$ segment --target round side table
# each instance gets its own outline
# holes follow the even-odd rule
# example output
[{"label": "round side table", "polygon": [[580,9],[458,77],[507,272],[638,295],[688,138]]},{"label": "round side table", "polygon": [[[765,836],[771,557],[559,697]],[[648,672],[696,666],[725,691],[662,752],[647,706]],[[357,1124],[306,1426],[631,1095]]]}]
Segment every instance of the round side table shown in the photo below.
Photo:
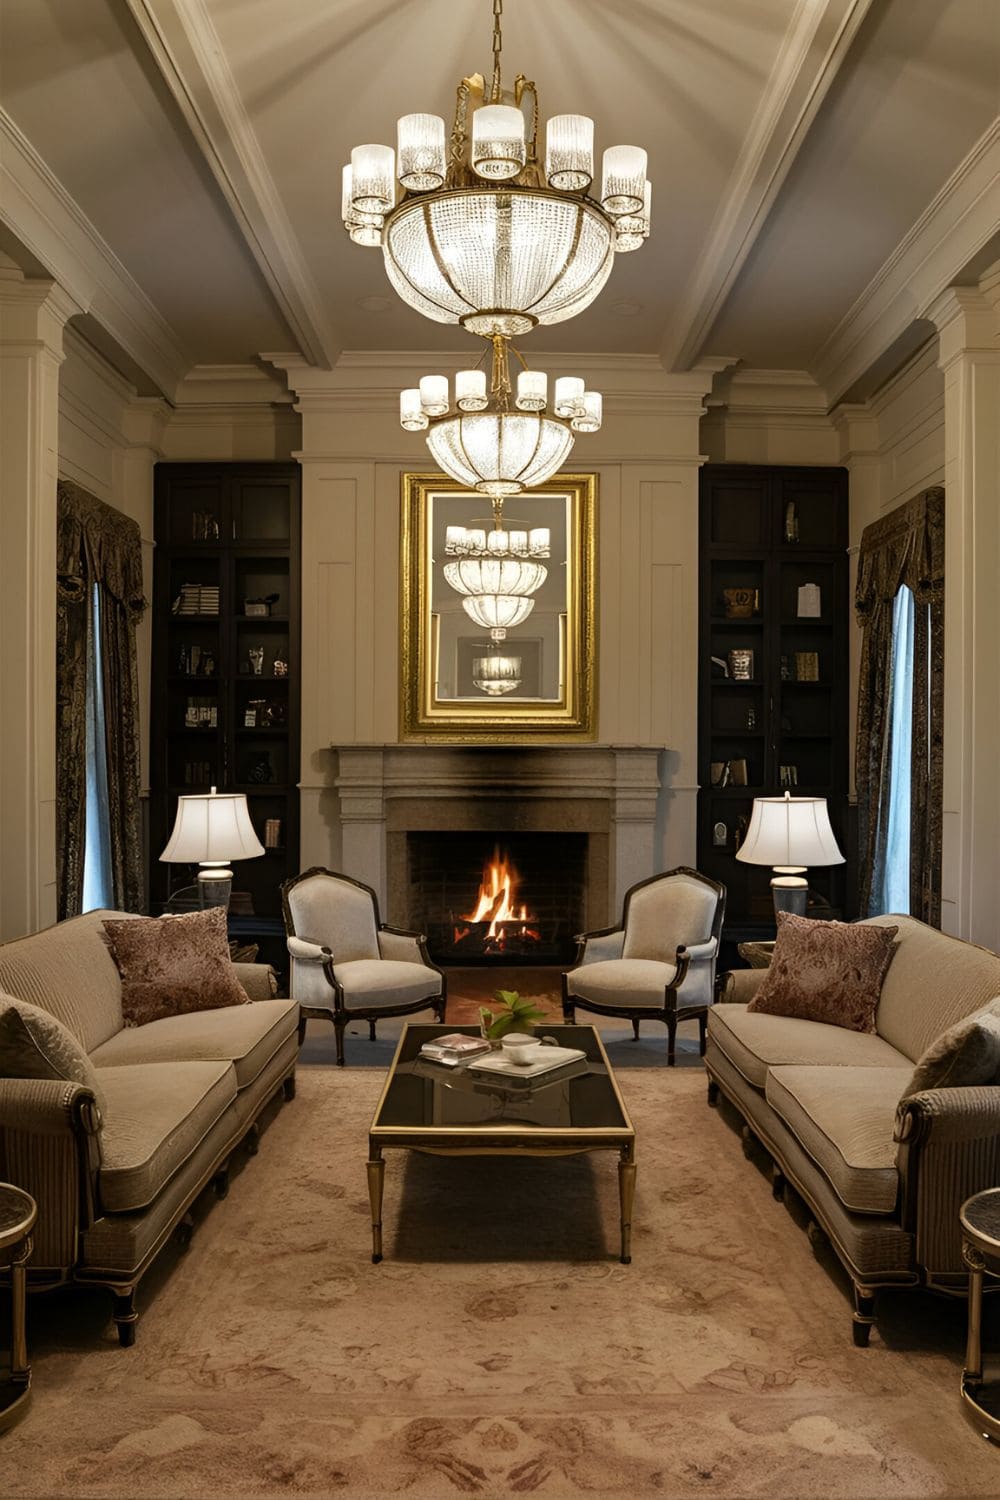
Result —
[{"label": "round side table", "polygon": [[967,1348],[961,1386],[962,1398],[970,1415],[985,1437],[995,1442],[1000,1441],[1000,1382],[984,1382],[981,1340],[984,1273],[1000,1278],[1000,1187],[978,1193],[965,1201],[960,1211],[963,1260],[969,1271]]},{"label": "round side table", "polygon": [[0,1430],[23,1413],[30,1399],[31,1370],[28,1362],[25,1326],[26,1266],[32,1252],[31,1232],[37,1218],[37,1207],[32,1197],[22,1189],[0,1182],[0,1268],[11,1270],[11,1348],[10,1371],[6,1379],[0,1378]]}]

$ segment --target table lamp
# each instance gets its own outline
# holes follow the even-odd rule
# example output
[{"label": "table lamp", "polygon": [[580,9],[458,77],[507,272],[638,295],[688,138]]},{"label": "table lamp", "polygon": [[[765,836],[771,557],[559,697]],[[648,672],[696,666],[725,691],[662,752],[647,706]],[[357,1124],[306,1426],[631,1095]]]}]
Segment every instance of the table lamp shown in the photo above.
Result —
[{"label": "table lamp", "polygon": [[213,785],[208,793],[179,796],[174,829],[160,858],[163,862],[200,864],[197,881],[200,907],[228,906],[233,876],[227,862],[263,856],[265,852],[253,828],[244,794],[219,794]]},{"label": "table lamp", "polygon": [[787,791],[783,797],[755,798],[747,834],[736,856],[737,860],[756,865],[771,866],[775,872],[771,884],[775,914],[783,910],[803,917],[806,913],[808,885],[804,872],[808,866],[828,866],[844,862],[830,824],[826,799],[821,797],[792,797]]}]

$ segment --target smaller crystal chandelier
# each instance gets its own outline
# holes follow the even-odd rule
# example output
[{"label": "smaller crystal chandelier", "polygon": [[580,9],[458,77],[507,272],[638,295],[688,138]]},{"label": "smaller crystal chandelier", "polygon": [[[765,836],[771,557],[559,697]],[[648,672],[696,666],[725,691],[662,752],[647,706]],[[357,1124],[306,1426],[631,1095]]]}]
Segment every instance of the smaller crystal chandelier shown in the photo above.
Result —
[{"label": "smaller crystal chandelier", "polygon": [[462,597],[463,610],[497,642],[504,640],[508,631],[527,619],[534,607],[533,595],[546,580],[548,569],[538,560],[550,556],[550,533],[548,528],[505,530],[502,524],[502,496],[493,500],[494,528],[451,526],[446,528],[445,553],[449,559],[443,570],[446,582]]},{"label": "smaller crystal chandelier", "polygon": [[522,679],[521,670],[522,658],[501,655],[494,645],[485,656],[473,658],[473,683],[479,690],[492,697],[504,696],[520,687]]},{"label": "smaller crystal chandelier", "polygon": [[400,392],[400,422],[405,431],[427,431],[427,445],[440,468],[458,483],[493,497],[509,496],[545,483],[566,462],[578,432],[597,432],[602,425],[603,403],[600,392],[586,390],[582,378],[569,376],[556,379],[552,413],[548,409],[548,378],[545,372],[528,369],[517,350],[513,351],[522,364],[514,391],[509,370],[509,341],[503,335],[493,335],[492,381],[487,395],[486,372],[478,367],[457,372],[455,379],[455,413],[450,408],[448,379],[439,375],[424,376],[418,386]]}]

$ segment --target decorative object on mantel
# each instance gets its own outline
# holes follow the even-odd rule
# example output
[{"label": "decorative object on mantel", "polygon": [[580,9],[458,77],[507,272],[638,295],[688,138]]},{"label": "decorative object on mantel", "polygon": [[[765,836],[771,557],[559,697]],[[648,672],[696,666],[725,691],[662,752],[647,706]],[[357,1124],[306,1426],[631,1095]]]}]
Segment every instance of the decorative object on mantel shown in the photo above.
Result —
[{"label": "decorative object on mantel", "polygon": [[[355,147],[342,176],[342,218],[354,243],[383,250],[386,274],[400,298],[430,320],[460,325],[482,337],[523,335],[538,324],[558,323],[579,314],[596,298],[609,276],[615,253],[637,250],[649,234],[651,197],[645,149],[620,145],[605,150],[600,203],[586,194],[593,178],[593,120],[580,115],[558,115],[547,121],[545,163],[538,161],[538,99],[535,84],[519,73],[512,92],[504,90],[501,74],[502,0],[493,0],[493,68],[491,85],[478,73],[459,82],[454,120],[447,146],[444,119],[433,114],[409,114],[397,121],[397,153],[388,145],[367,144]],[[530,136],[522,104],[531,100]]]},{"label": "decorative object on mantel", "polygon": [[785,911],[805,917],[808,889],[805,873],[808,866],[828,866],[845,863],[830,824],[826,797],[792,797],[787,790],[782,798],[755,798],[749,828],[745,839],[735,857],[742,862],[773,867],[774,875],[771,884],[775,912]]},{"label": "decorative object on mantel", "polygon": [[601,429],[604,405],[600,392],[585,389],[582,378],[569,376],[557,378],[550,410],[546,372],[529,369],[517,349],[513,351],[522,364],[514,390],[509,369],[510,341],[499,334],[492,338],[492,372],[488,397],[485,372],[477,367],[457,372],[455,379],[455,412],[450,409],[448,379],[442,375],[423,376],[418,386],[400,392],[400,424],[406,431],[427,431],[427,447],[442,470],[457,482],[491,496],[509,496],[545,482],[568,460],[576,433],[592,433]]}]

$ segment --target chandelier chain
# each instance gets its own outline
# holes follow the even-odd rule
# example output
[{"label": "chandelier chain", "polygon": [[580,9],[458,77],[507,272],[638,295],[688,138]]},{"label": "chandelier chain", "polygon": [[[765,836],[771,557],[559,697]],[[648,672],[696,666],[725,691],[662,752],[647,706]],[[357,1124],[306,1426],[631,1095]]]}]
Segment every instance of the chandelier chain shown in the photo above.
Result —
[{"label": "chandelier chain", "polygon": [[493,73],[491,85],[490,103],[500,103],[502,99],[501,68],[502,34],[501,30],[502,16],[502,0],[493,0],[493,17],[494,21],[493,36]]}]

